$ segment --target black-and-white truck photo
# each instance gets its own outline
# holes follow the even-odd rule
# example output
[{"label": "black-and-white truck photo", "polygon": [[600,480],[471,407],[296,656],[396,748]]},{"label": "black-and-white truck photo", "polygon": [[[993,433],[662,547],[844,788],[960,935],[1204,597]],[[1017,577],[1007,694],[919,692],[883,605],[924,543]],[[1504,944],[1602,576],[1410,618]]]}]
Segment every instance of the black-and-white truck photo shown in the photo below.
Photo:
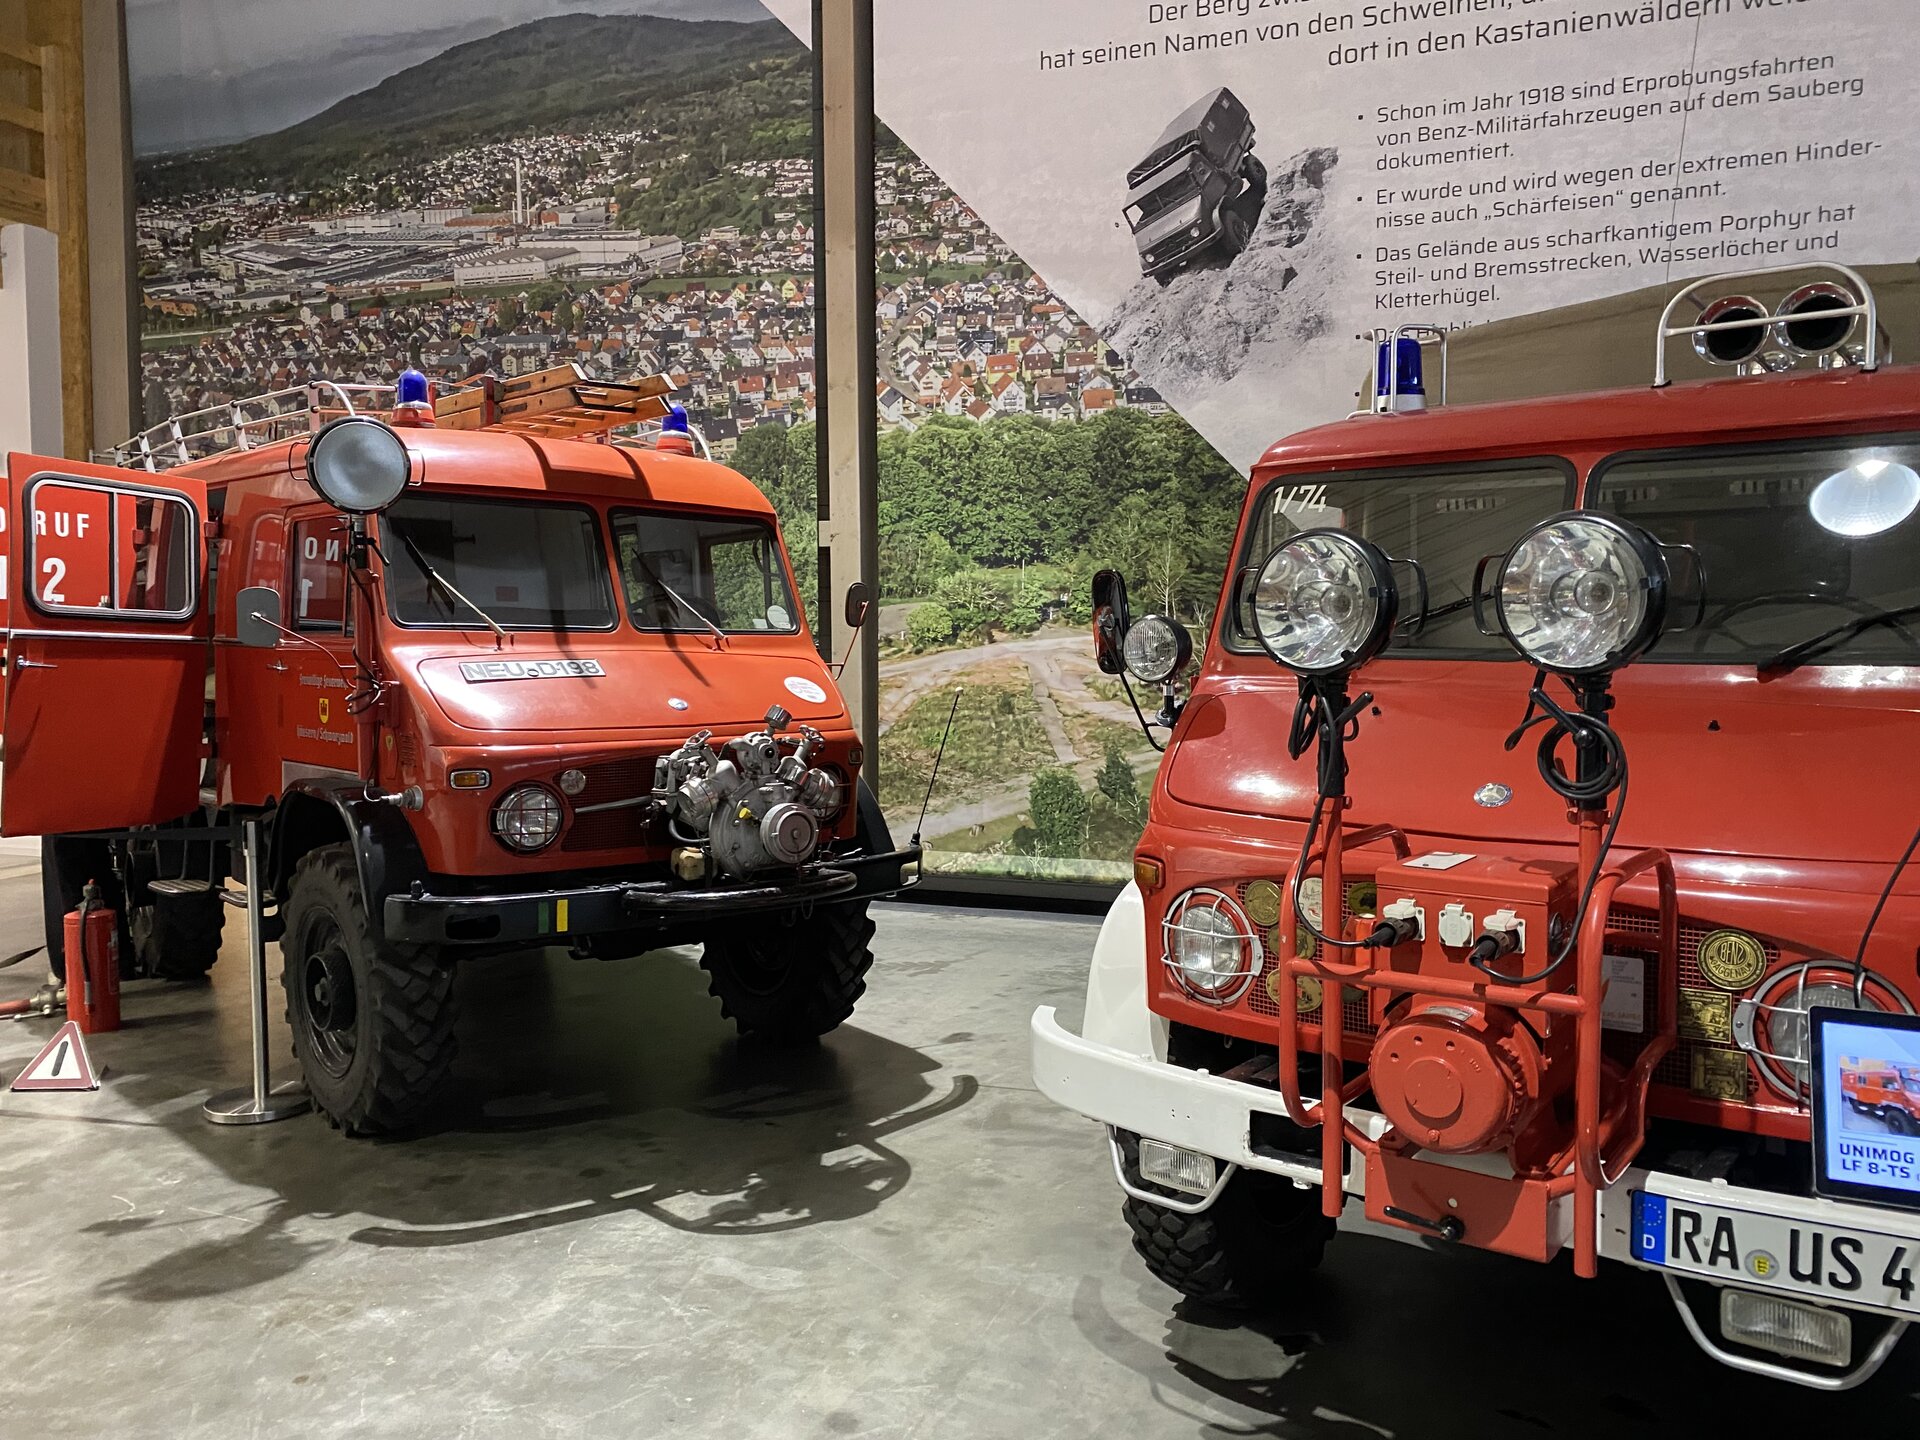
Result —
[{"label": "black-and-white truck photo", "polygon": [[1144,160],[1130,170],[1125,215],[1138,247],[1143,274],[1166,285],[1183,269],[1209,253],[1228,261],[1245,251],[1265,204],[1267,171],[1253,151],[1255,127],[1248,109],[1224,86],[1203,96],[1167,125]]}]

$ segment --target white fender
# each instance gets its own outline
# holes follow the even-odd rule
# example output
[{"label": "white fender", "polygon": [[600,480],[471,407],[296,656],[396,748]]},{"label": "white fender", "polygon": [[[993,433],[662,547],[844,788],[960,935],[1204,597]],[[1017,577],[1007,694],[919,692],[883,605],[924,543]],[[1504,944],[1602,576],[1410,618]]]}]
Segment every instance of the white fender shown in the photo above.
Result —
[{"label": "white fender", "polygon": [[1111,906],[1101,928],[1090,967],[1085,1010],[1081,1028],[1082,1038],[1126,1053],[1162,1062],[1167,1059],[1169,1023],[1148,1009],[1144,906],[1138,887],[1130,882]]}]

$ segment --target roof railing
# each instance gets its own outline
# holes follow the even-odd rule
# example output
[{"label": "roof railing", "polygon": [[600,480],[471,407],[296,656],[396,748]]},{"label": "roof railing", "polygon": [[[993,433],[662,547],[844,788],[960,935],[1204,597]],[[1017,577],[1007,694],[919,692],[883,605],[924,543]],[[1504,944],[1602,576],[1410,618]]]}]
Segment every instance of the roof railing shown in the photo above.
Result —
[{"label": "roof railing", "polygon": [[[668,414],[673,383],[663,375],[616,382],[590,379],[579,365],[570,363],[515,377],[482,376],[441,389],[433,402],[437,429],[490,430],[550,439],[607,438],[620,429],[656,425]],[[391,411],[397,393],[393,384],[351,383],[322,379],[181,414],[144,429],[109,451],[94,455],[96,462],[155,472],[225,454],[281,443],[313,433],[331,420],[371,411]]]}]

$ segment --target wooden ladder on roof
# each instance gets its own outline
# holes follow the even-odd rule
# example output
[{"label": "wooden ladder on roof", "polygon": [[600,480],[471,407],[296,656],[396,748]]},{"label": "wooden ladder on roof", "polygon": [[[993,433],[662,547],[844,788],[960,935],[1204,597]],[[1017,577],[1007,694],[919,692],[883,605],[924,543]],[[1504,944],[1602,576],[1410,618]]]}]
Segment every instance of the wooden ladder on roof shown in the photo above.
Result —
[{"label": "wooden ladder on roof", "polygon": [[661,375],[623,382],[590,380],[578,365],[569,363],[515,378],[483,377],[472,385],[440,396],[434,407],[437,427],[460,430],[492,430],[550,439],[574,439],[606,434],[629,425],[662,419],[669,413],[672,383]]}]

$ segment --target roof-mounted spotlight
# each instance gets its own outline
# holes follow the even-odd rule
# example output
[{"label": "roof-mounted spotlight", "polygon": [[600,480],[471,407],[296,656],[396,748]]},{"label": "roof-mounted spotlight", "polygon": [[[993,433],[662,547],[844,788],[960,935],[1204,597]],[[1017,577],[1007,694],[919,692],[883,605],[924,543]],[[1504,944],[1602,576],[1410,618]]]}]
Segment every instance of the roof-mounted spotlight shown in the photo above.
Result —
[{"label": "roof-mounted spotlight", "polygon": [[1808,357],[1832,354],[1844,348],[1859,328],[1861,301],[1848,287],[1832,282],[1823,281],[1806,285],[1788,295],[1777,312],[1774,334],[1779,345],[1795,356]]},{"label": "roof-mounted spotlight", "polygon": [[[1671,584],[1666,548],[1640,527],[1603,513],[1576,510],[1553,517],[1530,529],[1500,562],[1492,593],[1499,630],[1529,663],[1542,670],[1574,677],[1602,676],[1633,662],[1655,643],[1666,628]],[[1495,557],[1482,561],[1482,573]]]},{"label": "roof-mounted spotlight", "polygon": [[[1703,310],[1692,338],[1694,350],[1707,363],[1718,366],[1742,366],[1757,359],[1767,344],[1771,325],[1771,313],[1756,299],[1742,294],[1717,299]],[[1720,325],[1735,326],[1740,328],[1718,329],[1706,328]]]},{"label": "roof-mounted spotlight", "polygon": [[331,421],[314,436],[307,453],[308,481],[324,500],[350,515],[363,516],[385,510],[401,497],[412,479],[412,459],[404,440],[387,424],[367,416],[349,416]]},{"label": "roof-mounted spotlight", "polygon": [[1250,599],[1256,637],[1275,661],[1304,678],[1345,676],[1379,654],[1390,640],[1399,614],[1400,598],[1391,560],[1372,543],[1335,528],[1305,531],[1284,542],[1264,561],[1253,582]]}]

